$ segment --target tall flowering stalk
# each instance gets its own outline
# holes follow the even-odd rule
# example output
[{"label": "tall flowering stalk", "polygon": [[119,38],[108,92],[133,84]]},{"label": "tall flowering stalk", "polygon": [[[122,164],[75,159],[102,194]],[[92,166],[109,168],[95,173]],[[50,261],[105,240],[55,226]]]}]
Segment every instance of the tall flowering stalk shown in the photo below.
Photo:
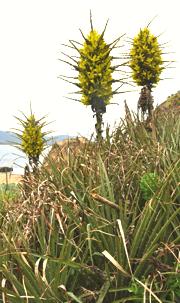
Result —
[{"label": "tall flowering stalk", "polygon": [[111,64],[112,58],[110,55],[110,51],[109,47],[105,42],[102,35],[99,35],[96,31],[92,29],[90,33],[86,39],[83,46],[80,50],[80,59],[78,63],[79,70],[79,74],[78,79],[81,86],[82,94],[81,102],[86,105],[91,105],[92,110],[96,116],[97,122],[95,126],[96,127],[97,139],[100,140],[102,139],[102,116],[106,111],[106,105],[108,105],[112,96],[112,73]]},{"label": "tall flowering stalk", "polygon": [[163,64],[162,55],[162,51],[158,41],[157,37],[152,34],[151,33],[148,27],[143,28],[145,29],[141,29],[137,36],[133,39],[132,46],[130,53],[130,61],[129,65],[132,70],[132,77],[134,81],[137,85],[142,87],[140,97],[138,103],[138,108],[140,109],[143,116],[147,114],[149,118],[151,117],[153,108],[152,88],[157,85],[160,80],[160,75],[164,68]]},{"label": "tall flowering stalk", "polygon": [[[80,89],[77,93],[82,95],[81,100],[73,99],[74,100],[82,102],[85,105],[90,105],[93,112],[96,117],[96,125],[95,125],[97,136],[97,141],[102,140],[102,126],[103,122],[102,117],[106,111],[106,107],[110,102],[113,95],[120,93],[119,90],[123,83],[123,79],[113,79],[112,73],[120,66],[125,64],[121,64],[113,66],[112,63],[113,59],[118,59],[111,55],[111,51],[115,48],[121,37],[120,37],[111,43],[107,44],[104,39],[104,34],[106,29],[107,23],[102,33],[100,34],[93,28],[92,19],[90,18],[91,25],[91,29],[89,34],[86,38],[80,29],[84,42],[83,44],[70,39],[71,48],[74,48],[78,53],[78,61],[73,57],[63,54],[73,61],[73,63],[62,60],[61,61],[65,62],[74,68],[78,73],[78,77],[69,77],[78,80],[77,82],[71,82],[75,85]],[[121,82],[121,86],[114,90],[113,89],[112,84],[116,82]],[[62,79],[69,82],[68,77],[62,76],[61,77]]]}]

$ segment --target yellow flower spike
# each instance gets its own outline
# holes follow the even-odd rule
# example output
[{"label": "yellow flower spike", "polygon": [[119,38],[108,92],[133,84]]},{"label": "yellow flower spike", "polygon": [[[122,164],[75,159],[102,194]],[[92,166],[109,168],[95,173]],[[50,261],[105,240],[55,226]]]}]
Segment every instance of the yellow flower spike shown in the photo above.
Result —
[{"label": "yellow flower spike", "polygon": [[146,86],[150,88],[150,89],[158,83],[160,79],[160,75],[163,69],[162,51],[161,50],[156,37],[150,33],[150,31],[148,27],[140,30],[139,34],[133,39],[133,43],[130,52],[130,66],[132,70],[132,77],[135,83],[140,86]]},{"label": "yellow flower spike", "polygon": [[147,121],[151,121],[153,106],[153,98],[151,93],[152,89],[160,80],[160,76],[162,72],[165,67],[163,66],[162,53],[160,46],[157,39],[150,31],[148,27],[144,27],[146,28],[140,30],[137,36],[133,38],[132,46],[130,52],[130,58],[129,65],[132,70],[132,77],[134,81],[138,86],[142,86],[140,96],[138,102],[138,109],[140,109],[143,120],[144,120],[144,115],[147,114]]},{"label": "yellow flower spike", "polygon": [[110,82],[112,79],[111,61],[107,54],[108,46],[105,42],[103,38],[95,30],[91,30],[84,43],[82,48],[79,50],[80,54],[80,59],[78,63],[79,71],[78,79],[80,83],[82,94],[81,102],[86,105],[92,105],[92,99],[95,95],[104,100],[106,106],[109,103],[112,96],[112,85]]},{"label": "yellow flower spike", "polygon": [[39,162],[39,158],[44,149],[45,149],[47,141],[45,137],[49,132],[44,132],[43,133],[42,128],[47,125],[44,121],[44,117],[38,120],[36,119],[35,115],[31,113],[29,117],[24,116],[24,120],[17,117],[16,118],[20,123],[23,129],[16,133],[21,142],[19,146],[18,147],[26,154],[29,159],[29,163],[32,167],[33,169],[37,167]]}]

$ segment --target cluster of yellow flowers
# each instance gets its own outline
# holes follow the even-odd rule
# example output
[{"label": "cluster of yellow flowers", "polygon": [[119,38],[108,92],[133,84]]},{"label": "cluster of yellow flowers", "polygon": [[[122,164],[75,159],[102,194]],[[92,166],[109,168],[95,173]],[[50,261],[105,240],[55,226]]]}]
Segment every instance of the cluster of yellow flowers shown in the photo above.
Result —
[{"label": "cluster of yellow flowers", "polygon": [[42,129],[43,125],[36,120],[34,115],[32,113],[27,119],[27,121],[24,121],[24,129],[21,136],[22,143],[21,144],[21,149],[27,154],[29,158],[34,158],[39,159],[39,157],[44,148],[45,143],[44,136],[42,132]]},{"label": "cluster of yellow flowers", "polygon": [[112,58],[110,55],[110,48],[105,42],[102,35],[99,35],[95,30],[91,30],[90,34],[89,34],[84,43],[83,48],[79,50],[80,54],[80,59],[78,63],[79,74],[78,77],[82,94],[81,102],[86,105],[91,105],[92,98],[96,96],[96,97],[101,98],[104,100],[105,105],[109,104],[110,99],[112,96],[112,73],[111,64]]},{"label": "cluster of yellow flowers", "polygon": [[130,66],[132,70],[132,76],[137,85],[142,86],[147,86],[151,88],[160,81],[160,75],[163,69],[162,52],[156,37],[150,33],[149,29],[147,27],[139,31],[141,32],[133,39],[133,43],[132,47],[130,51]]}]

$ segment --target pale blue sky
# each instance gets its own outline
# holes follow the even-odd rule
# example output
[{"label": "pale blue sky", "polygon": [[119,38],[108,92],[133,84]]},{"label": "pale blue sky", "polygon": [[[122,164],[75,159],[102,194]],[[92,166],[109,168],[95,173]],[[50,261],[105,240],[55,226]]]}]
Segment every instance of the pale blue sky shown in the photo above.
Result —
[{"label": "pale blue sky", "polygon": [[[57,78],[59,74],[72,75],[71,68],[60,62],[57,58],[62,58],[61,51],[72,52],[66,49],[60,44],[67,43],[70,38],[83,42],[79,29],[80,27],[86,35],[90,29],[89,20],[89,10],[92,9],[94,27],[100,32],[103,30],[106,20],[110,18],[105,37],[107,44],[126,32],[126,38],[121,42],[127,46],[125,40],[137,34],[140,28],[146,26],[151,19],[157,15],[151,26],[151,31],[155,36],[163,33],[160,38],[160,42],[169,42],[167,50],[175,53],[169,54],[168,58],[176,61],[173,65],[176,69],[169,69],[161,77],[170,77],[174,79],[163,81],[154,89],[155,103],[161,103],[169,95],[180,89],[179,81],[180,71],[180,54],[179,31],[180,24],[179,17],[179,0],[163,1],[151,0],[150,2],[138,0],[134,1],[127,0],[123,1],[113,0],[109,1],[97,0],[86,1],[80,0],[73,1],[49,0],[0,0],[0,99],[1,103],[0,130],[7,130],[17,126],[14,117],[20,110],[28,114],[30,101],[34,110],[38,117],[48,114],[48,121],[56,121],[49,127],[60,134],[74,134],[86,135],[91,133],[94,129],[94,121],[90,107],[86,107],[79,103],[67,100],[63,97],[77,89]],[[105,123],[109,122],[112,126],[123,114],[123,102],[125,98],[130,107],[136,109],[140,89],[136,87],[137,92],[128,93],[117,96],[112,102],[118,102],[120,106],[112,105],[107,107],[107,112],[104,116]]]}]

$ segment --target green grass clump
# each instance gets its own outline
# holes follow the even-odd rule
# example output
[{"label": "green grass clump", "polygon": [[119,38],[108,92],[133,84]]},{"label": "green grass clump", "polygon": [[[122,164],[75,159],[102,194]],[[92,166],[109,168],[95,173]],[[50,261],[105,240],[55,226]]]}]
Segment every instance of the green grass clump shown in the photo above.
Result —
[{"label": "green grass clump", "polygon": [[0,184],[0,227],[3,221],[5,213],[6,214],[8,208],[9,210],[12,205],[14,205],[16,208],[16,204],[18,199],[20,195],[20,189],[18,185],[14,183],[7,184],[3,183],[4,184]]},{"label": "green grass clump", "polygon": [[7,201],[13,201],[17,197],[19,193],[19,189],[18,185],[14,183],[9,183],[11,184],[0,184],[0,202]]},{"label": "green grass clump", "polygon": [[[153,128],[153,133],[147,132],[142,122],[130,113],[126,106],[126,117],[114,131],[112,135],[108,135],[101,144],[89,141],[85,142],[79,146],[78,152],[72,149],[70,141],[66,158],[59,150],[58,163],[53,158],[47,160],[49,164],[47,169],[42,167],[38,178],[29,180],[29,186],[30,194],[23,193],[13,209],[8,210],[2,224],[0,243],[3,253],[0,254],[1,299],[8,302],[79,302],[84,303],[153,302],[174,303],[178,302],[179,290],[178,286],[179,276],[178,260],[179,256],[179,221],[180,215],[179,204],[180,194],[179,185],[180,161],[179,156],[180,122],[177,118],[174,123],[173,116],[165,116],[163,125],[155,116]],[[156,184],[151,193],[151,199],[143,200],[141,182],[150,172],[154,172],[161,181]],[[156,182],[150,177],[146,183]]]}]

